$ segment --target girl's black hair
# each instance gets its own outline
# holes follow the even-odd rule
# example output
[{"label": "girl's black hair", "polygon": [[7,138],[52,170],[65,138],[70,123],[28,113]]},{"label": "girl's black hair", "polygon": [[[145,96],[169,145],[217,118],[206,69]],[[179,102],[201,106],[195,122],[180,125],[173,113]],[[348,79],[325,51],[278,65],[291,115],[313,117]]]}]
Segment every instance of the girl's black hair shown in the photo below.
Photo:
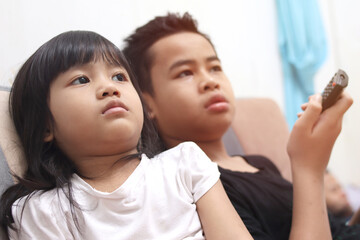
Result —
[{"label": "girl's black hair", "polygon": [[11,207],[16,200],[27,195],[27,199],[36,191],[43,190],[44,192],[55,188],[67,188],[67,196],[72,207],[73,216],[76,224],[76,217],[73,210],[77,205],[73,198],[70,181],[72,174],[77,172],[73,163],[58,147],[55,142],[44,142],[44,138],[48,129],[55,122],[48,106],[50,84],[57,76],[72,67],[89,63],[98,60],[103,60],[109,63],[124,67],[130,77],[143,105],[144,113],[144,124],[138,146],[139,155],[127,157],[138,157],[142,152],[151,157],[158,153],[161,148],[158,144],[158,136],[152,122],[149,118],[137,83],[134,79],[134,75],[121,51],[111,42],[97,33],[86,31],[68,31],[53,38],[40,47],[21,67],[14,81],[10,94],[9,109],[18,135],[19,135],[27,166],[23,176],[15,176],[17,183],[6,190],[3,194],[0,201],[0,221],[1,227],[8,237],[8,227],[14,229],[13,224],[14,220],[11,211]]}]

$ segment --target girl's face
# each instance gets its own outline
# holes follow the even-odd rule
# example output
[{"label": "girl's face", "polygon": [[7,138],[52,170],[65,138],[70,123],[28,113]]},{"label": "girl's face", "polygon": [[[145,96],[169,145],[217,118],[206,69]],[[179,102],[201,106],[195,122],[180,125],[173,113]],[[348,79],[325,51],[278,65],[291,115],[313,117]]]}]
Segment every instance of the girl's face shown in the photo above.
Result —
[{"label": "girl's face", "polygon": [[122,153],[135,153],[137,144],[139,140],[143,123],[143,112],[140,99],[135,89],[132,84],[128,74],[124,68],[118,66],[110,65],[103,61],[97,61],[82,65],[73,67],[61,74],[51,83],[50,90],[50,96],[48,104],[54,119],[54,125],[49,127],[50,133],[45,137],[45,141],[56,140],[56,144],[74,161],[80,158],[96,157],[103,156],[118,155]]},{"label": "girl's face", "polygon": [[234,97],[231,85],[228,79],[222,70],[221,63],[210,43],[202,36],[195,33],[186,32],[172,35],[163,38],[154,43],[149,50],[149,54],[152,58],[151,77],[154,90],[154,95],[144,94],[145,99],[149,105],[152,117],[156,120],[160,133],[168,146],[173,146],[180,142],[189,140],[197,142],[204,141],[211,141],[220,139],[231,124],[234,114]]}]

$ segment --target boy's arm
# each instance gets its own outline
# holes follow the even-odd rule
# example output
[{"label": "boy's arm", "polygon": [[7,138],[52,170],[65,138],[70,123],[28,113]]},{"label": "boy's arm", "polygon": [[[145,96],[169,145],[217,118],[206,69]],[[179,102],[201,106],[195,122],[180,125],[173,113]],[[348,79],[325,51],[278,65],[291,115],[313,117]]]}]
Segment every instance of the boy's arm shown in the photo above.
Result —
[{"label": "boy's arm", "polygon": [[349,226],[351,226],[355,224],[360,224],[360,207],[353,215],[350,220],[349,222]]},{"label": "boy's arm", "polygon": [[219,179],[218,182],[206,193],[196,202],[197,211],[199,215],[200,219],[205,235],[206,239],[210,240],[213,239],[253,239],[244,224],[235,210],[227,196],[223,187]]},{"label": "boy's arm", "polygon": [[340,99],[331,107],[322,113],[321,100],[321,95],[316,95],[312,96],[307,104],[302,106],[304,112],[300,115],[291,132],[288,144],[288,151],[291,161],[294,194],[292,226],[290,235],[290,239],[332,239],[330,229],[325,201],[324,186],[324,173],[329,160],[333,145],[341,130],[342,120],[344,114],[352,103],[352,98],[344,92]]}]

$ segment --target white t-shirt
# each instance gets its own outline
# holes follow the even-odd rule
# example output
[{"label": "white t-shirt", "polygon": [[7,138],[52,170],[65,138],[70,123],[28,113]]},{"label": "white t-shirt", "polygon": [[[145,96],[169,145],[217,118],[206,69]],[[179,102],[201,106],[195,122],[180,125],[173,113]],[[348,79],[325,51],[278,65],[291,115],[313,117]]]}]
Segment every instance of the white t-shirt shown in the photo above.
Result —
[{"label": "white t-shirt", "polygon": [[37,192],[30,198],[25,207],[21,222],[20,218],[25,197],[16,201],[13,206],[12,211],[17,229],[21,226],[19,234],[11,231],[11,239],[93,239],[129,239],[133,240],[142,239],[204,239],[200,221],[197,213],[195,204],[218,180],[220,174],[217,167],[194,142],[185,142],[150,159],[143,154],[140,163],[135,170],[119,188],[110,193],[97,191],[75,174],[72,179],[74,198],[83,211],[76,210],[82,236],[76,229],[71,213],[69,202],[62,190],[53,190],[43,193]]}]

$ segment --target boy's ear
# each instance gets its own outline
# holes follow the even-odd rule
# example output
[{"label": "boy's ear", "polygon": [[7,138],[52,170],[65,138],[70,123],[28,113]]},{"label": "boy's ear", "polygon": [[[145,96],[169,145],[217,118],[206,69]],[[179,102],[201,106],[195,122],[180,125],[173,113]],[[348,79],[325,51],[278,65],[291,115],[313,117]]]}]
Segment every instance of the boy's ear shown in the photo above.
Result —
[{"label": "boy's ear", "polygon": [[153,97],[149,94],[148,93],[144,93],[142,94],[148,108],[148,112],[149,116],[152,120],[156,118],[155,109],[156,109],[155,104]]},{"label": "boy's ear", "polygon": [[50,142],[54,139],[54,135],[52,130],[49,128],[47,128],[45,134],[44,138],[44,142]]}]

